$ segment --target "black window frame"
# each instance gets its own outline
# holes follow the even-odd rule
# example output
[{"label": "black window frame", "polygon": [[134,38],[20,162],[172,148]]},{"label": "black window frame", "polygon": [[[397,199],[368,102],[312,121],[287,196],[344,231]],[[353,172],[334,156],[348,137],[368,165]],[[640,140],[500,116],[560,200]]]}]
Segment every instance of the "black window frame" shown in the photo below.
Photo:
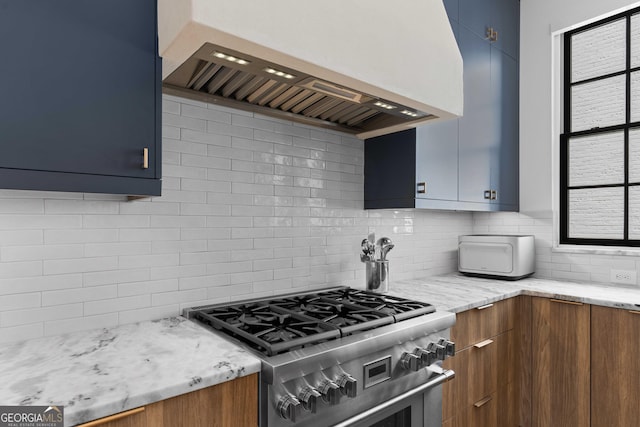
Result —
[{"label": "black window frame", "polygon": [[[629,130],[634,129],[640,129],[640,121],[631,122],[631,74],[640,70],[640,66],[631,68],[631,17],[640,13],[640,6],[569,31],[564,34],[563,95],[563,122],[564,131],[560,136],[560,227],[559,243],[577,245],[640,247],[640,239],[629,239],[629,187],[640,187],[640,182],[629,183]],[[624,137],[624,183],[620,184],[569,186],[569,138],[607,133],[615,131],[623,131]],[[569,190],[574,189],[603,188],[607,187],[624,188],[624,226],[622,239],[581,238],[569,237]],[[571,36],[594,28],[626,17],[626,65],[624,70],[571,83]],[[625,102],[625,120],[624,124],[571,132],[571,88],[575,86],[622,75],[626,75]]]}]

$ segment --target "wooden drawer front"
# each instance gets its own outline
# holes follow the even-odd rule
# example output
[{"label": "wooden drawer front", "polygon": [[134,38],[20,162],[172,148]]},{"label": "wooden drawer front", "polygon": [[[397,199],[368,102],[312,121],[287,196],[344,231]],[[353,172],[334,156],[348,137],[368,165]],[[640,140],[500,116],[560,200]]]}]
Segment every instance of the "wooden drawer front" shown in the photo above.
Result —
[{"label": "wooden drawer front", "polygon": [[640,358],[637,353],[640,348],[640,312],[597,306],[591,306],[591,354],[595,356],[591,358],[591,427],[627,426],[638,425],[640,418],[640,406],[637,399],[640,394]]},{"label": "wooden drawer front", "polygon": [[[532,426],[537,427],[557,426],[570,427],[590,426],[590,305],[543,298],[532,298],[532,347],[534,355],[532,366]],[[609,349],[604,345],[602,355],[594,354],[594,358],[604,357]]]},{"label": "wooden drawer front", "polygon": [[446,421],[442,426],[459,427],[497,427],[499,401],[497,393],[494,393],[479,400],[468,406],[454,417]]},{"label": "wooden drawer front", "polygon": [[514,308],[515,304],[515,298],[510,298],[499,302],[465,311],[456,315],[456,324],[451,330],[451,338],[456,344],[457,349],[464,349],[476,343],[510,330],[514,327],[515,312]]},{"label": "wooden drawer front", "polygon": [[453,369],[456,373],[454,380],[444,384],[443,389],[443,420],[461,412],[466,407],[475,403],[498,390],[499,387],[508,384],[517,374],[513,371],[514,364],[510,363],[513,346],[511,344],[512,331],[493,337],[493,338],[481,341],[470,347],[457,353],[455,357],[446,360],[444,366],[449,369]]}]

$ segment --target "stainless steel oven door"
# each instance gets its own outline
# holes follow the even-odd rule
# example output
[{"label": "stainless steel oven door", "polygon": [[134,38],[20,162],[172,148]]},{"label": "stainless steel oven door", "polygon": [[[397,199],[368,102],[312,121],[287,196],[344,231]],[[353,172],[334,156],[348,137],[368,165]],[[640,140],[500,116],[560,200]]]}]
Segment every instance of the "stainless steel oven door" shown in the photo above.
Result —
[{"label": "stainless steel oven door", "polygon": [[419,386],[364,412],[335,425],[334,427],[442,427],[442,384],[456,376],[453,371],[447,370]]}]

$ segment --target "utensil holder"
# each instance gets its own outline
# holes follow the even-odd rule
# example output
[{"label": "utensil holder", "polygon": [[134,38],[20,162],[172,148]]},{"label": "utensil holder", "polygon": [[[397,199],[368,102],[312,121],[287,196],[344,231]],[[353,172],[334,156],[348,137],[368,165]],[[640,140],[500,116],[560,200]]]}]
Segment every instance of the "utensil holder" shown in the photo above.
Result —
[{"label": "utensil holder", "polygon": [[386,293],[389,289],[389,261],[376,260],[365,262],[366,266],[366,290],[382,293]]}]

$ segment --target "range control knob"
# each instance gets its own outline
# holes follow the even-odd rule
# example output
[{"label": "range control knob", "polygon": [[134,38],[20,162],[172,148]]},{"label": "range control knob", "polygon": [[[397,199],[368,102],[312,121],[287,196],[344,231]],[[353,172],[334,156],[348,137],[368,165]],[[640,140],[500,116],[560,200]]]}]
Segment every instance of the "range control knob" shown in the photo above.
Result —
[{"label": "range control knob", "polygon": [[427,349],[429,351],[431,351],[435,353],[437,359],[443,361],[445,360],[447,355],[445,346],[432,342],[428,344]]},{"label": "range control knob", "polygon": [[415,354],[406,352],[401,355],[400,361],[400,365],[404,370],[417,371],[422,367],[421,358]]},{"label": "range control knob", "polygon": [[433,351],[420,348],[416,348],[414,352],[414,354],[420,358],[423,367],[424,366],[428,366],[434,363],[437,359],[436,353]]},{"label": "range control knob", "polygon": [[310,413],[315,413],[317,408],[317,398],[321,396],[320,392],[311,386],[307,386],[302,389],[298,395],[298,398],[302,404],[302,407],[306,410],[312,412]]},{"label": "range control knob", "polygon": [[340,388],[342,394],[350,398],[356,397],[357,393],[357,380],[353,377],[347,373],[343,373],[337,378],[336,383]]},{"label": "range control knob", "polygon": [[341,393],[340,388],[336,383],[327,379],[322,381],[317,388],[321,394],[323,401],[329,404],[334,405],[339,403],[341,397]]},{"label": "range control knob", "polygon": [[443,338],[441,338],[438,342],[439,345],[443,345],[445,348],[447,357],[448,356],[454,356],[455,354],[455,343],[449,340],[447,340]]},{"label": "range control knob", "polygon": [[282,418],[287,419],[293,422],[297,421],[296,420],[296,416],[300,406],[300,401],[292,395],[288,394],[279,399],[277,406],[277,410],[279,414]]}]

